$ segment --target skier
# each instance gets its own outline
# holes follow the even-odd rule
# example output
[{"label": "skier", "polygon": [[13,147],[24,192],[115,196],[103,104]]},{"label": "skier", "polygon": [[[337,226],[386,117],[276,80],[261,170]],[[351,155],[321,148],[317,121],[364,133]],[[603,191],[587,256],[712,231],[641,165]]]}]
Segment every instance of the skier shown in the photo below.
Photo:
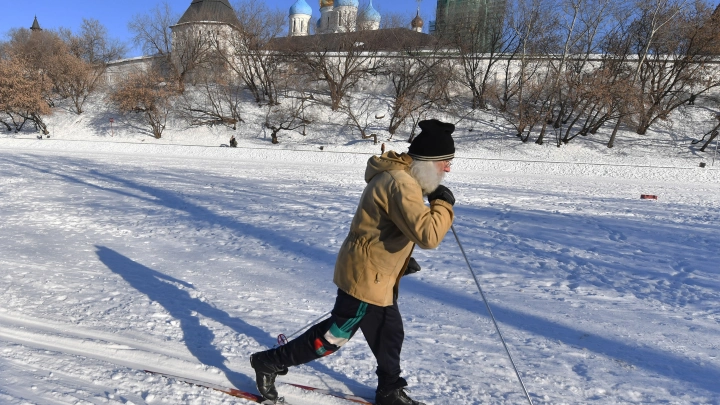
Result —
[{"label": "skier", "polygon": [[[455,200],[451,191],[440,183],[450,168],[455,150],[452,134],[454,125],[436,120],[428,120],[418,123],[422,131],[411,144],[407,153],[390,152],[369,159],[365,173],[366,187],[362,195],[348,234],[337,257],[333,281],[338,287],[337,297],[330,318],[316,324],[300,336],[283,346],[251,355],[250,362],[255,371],[258,390],[265,399],[274,404],[279,398],[274,384],[277,375],[286,375],[289,366],[297,366],[338,351],[360,328],[376,358],[378,382],[375,400],[377,405],[424,405],[408,397],[405,391],[408,382],[400,376],[400,354],[404,338],[402,321],[397,302],[399,281],[402,276],[419,270],[417,263],[410,257],[415,245],[428,250],[437,247],[451,227],[454,216],[453,207]],[[428,197],[429,207],[423,201],[424,194]]]},{"label": "skier", "polygon": [[229,143],[231,147],[237,147],[237,143],[236,139],[234,135],[232,135],[230,139]]}]

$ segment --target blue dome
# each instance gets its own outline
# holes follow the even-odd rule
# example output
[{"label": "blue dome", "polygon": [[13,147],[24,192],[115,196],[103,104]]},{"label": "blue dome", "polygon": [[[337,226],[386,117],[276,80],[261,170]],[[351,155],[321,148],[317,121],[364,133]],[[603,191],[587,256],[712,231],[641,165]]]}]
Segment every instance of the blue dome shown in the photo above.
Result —
[{"label": "blue dome", "polygon": [[372,5],[372,1],[371,0],[364,12],[365,16],[365,18],[369,21],[380,22],[381,20],[381,15],[376,11]]},{"label": "blue dome", "polygon": [[355,7],[355,8],[359,7],[359,1],[357,0],[335,0],[334,5],[336,7],[340,7],[344,6],[351,7]]},{"label": "blue dome", "polygon": [[312,8],[307,4],[305,0],[297,0],[295,4],[290,8],[289,15],[299,14],[312,15]]}]

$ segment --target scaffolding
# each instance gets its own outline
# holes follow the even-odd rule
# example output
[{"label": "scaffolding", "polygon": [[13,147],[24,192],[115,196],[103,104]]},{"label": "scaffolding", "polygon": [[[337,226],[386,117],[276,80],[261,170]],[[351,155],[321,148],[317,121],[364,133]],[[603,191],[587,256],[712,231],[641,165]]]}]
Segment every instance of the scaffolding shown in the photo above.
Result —
[{"label": "scaffolding", "polygon": [[434,34],[447,39],[454,40],[472,41],[480,52],[488,52],[493,43],[492,38],[501,28],[505,14],[506,0],[437,0],[436,20],[431,22],[431,27]]}]

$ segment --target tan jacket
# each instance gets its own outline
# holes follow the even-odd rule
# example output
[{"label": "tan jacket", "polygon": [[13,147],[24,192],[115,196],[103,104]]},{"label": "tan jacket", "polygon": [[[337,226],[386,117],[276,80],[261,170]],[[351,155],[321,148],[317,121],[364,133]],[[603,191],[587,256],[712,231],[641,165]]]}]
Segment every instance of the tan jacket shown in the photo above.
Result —
[{"label": "tan jacket", "polygon": [[454,217],[452,205],[442,200],[434,200],[429,208],[425,203],[420,186],[410,173],[409,168],[412,158],[407,155],[390,151],[379,157],[375,156],[369,159],[365,175],[367,185],[362,195],[348,234],[339,252],[334,271],[334,283],[342,290],[361,301],[380,306],[390,306],[397,296],[399,283],[415,244],[424,249],[432,249],[439,245],[450,228]]}]

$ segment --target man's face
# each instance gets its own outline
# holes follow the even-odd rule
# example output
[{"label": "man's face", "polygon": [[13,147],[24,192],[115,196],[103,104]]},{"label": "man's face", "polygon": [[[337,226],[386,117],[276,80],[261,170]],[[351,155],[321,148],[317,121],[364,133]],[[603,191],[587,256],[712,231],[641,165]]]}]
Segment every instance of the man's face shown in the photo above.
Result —
[{"label": "man's face", "polygon": [[435,166],[438,171],[438,175],[444,177],[444,173],[449,173],[451,170],[452,163],[449,159],[444,161],[438,161],[434,162]]},{"label": "man's face", "polygon": [[422,189],[425,196],[435,190],[442,181],[446,173],[450,172],[450,161],[413,161],[410,168],[411,174],[418,182]]}]

